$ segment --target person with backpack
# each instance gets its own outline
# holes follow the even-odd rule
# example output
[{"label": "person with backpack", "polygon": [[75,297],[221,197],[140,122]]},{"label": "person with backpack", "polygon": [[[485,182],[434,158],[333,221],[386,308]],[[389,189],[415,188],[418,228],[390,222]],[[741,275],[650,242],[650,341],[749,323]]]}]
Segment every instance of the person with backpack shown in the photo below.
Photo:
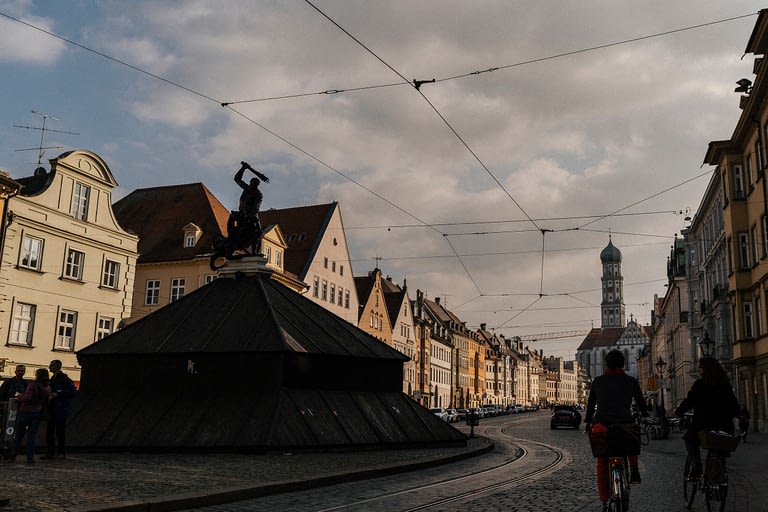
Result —
[{"label": "person with backpack", "polygon": [[[66,436],[65,432],[67,416],[71,415],[71,399],[75,396],[77,389],[74,383],[62,370],[62,362],[58,360],[51,360],[49,367],[52,375],[50,380],[51,398],[47,410],[46,443],[46,454],[41,459],[65,458],[66,446]],[[58,443],[58,453],[55,447]]]},{"label": "person with backpack", "polygon": [[36,435],[41,420],[43,409],[50,397],[49,378],[48,370],[42,368],[35,371],[35,380],[29,384],[23,395],[19,399],[20,403],[18,411],[16,441],[11,456],[11,461],[15,461],[16,454],[26,434],[26,463],[34,463],[34,456],[36,445]]}]

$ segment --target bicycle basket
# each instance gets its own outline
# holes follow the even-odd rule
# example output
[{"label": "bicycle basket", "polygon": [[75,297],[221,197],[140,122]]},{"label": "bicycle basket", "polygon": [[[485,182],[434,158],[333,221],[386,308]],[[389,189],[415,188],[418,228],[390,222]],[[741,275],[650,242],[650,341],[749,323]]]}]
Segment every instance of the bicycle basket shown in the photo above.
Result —
[{"label": "bicycle basket", "polygon": [[608,426],[607,432],[595,431],[594,428],[590,434],[590,443],[592,451],[594,457],[620,456],[637,455],[640,453],[640,433],[639,426],[635,424],[616,424]]},{"label": "bicycle basket", "polygon": [[701,446],[706,449],[714,450],[720,452],[731,452],[735,450],[740,440],[740,437],[731,435],[720,431],[699,431],[698,435]]}]

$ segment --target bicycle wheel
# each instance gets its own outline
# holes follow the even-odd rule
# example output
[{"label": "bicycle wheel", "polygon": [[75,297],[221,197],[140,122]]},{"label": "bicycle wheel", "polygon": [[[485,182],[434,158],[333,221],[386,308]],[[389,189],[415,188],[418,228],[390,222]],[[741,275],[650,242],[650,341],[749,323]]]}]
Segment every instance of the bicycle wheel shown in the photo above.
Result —
[{"label": "bicycle wheel", "polygon": [[693,504],[698,484],[698,480],[689,481],[688,477],[693,461],[687,456],[684,468],[683,481],[683,487],[684,497],[685,503],[687,508],[691,508],[692,504]]},{"label": "bicycle wheel", "polygon": [[709,512],[717,511],[724,512],[725,508],[728,486],[726,469],[724,459],[708,457],[707,464],[707,471],[704,477],[704,482],[703,486],[705,499],[706,510]]}]

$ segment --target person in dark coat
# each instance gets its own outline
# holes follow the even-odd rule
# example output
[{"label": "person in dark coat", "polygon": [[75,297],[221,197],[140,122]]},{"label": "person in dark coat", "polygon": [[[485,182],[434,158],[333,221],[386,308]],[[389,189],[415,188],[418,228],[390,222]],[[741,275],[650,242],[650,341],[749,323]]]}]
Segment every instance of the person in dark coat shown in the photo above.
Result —
[{"label": "person in dark coat", "polygon": [[29,385],[30,381],[24,378],[26,371],[25,365],[21,364],[15,366],[15,376],[10,379],[6,379],[0,386],[0,402],[6,402],[11,398],[15,398],[18,396],[23,395]]},{"label": "person in dark coat", "polygon": [[713,431],[721,431],[734,435],[734,425],[733,420],[739,412],[739,403],[735,396],[727,375],[718,361],[712,357],[702,357],[699,361],[698,371],[700,378],[695,381],[685,398],[675,410],[675,415],[680,416],[688,410],[693,409],[693,417],[687,431],[684,435],[684,439],[688,455],[693,461],[690,477],[697,478],[701,471],[701,458],[698,432],[702,430]]},{"label": "person in dark coat", "polygon": [[[65,433],[67,416],[71,415],[71,400],[76,393],[77,389],[73,382],[62,370],[62,361],[53,359],[48,367],[52,374],[50,380],[51,398],[47,410],[46,447],[46,454],[41,459],[53,459],[54,457],[65,458],[66,435]],[[56,444],[58,444],[58,454],[56,450]]]},{"label": "person in dark coat", "polygon": [[[606,369],[602,375],[595,378],[591,384],[585,419],[587,430],[591,428],[593,423],[607,426],[617,424],[633,424],[632,404],[633,400],[643,416],[648,416],[648,409],[638,382],[635,378],[625,373],[624,368],[625,359],[623,353],[618,350],[612,350],[605,356]],[[596,457],[596,466],[598,490],[605,511],[608,497],[608,457]],[[637,455],[629,455],[631,475],[630,479],[631,483],[640,483],[641,479],[638,466],[639,460]]]}]

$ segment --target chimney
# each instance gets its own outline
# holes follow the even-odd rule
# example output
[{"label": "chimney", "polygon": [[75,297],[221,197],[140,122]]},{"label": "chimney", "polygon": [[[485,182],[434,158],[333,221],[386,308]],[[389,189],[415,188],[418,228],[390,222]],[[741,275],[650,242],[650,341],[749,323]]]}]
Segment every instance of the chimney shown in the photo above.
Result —
[{"label": "chimney", "polygon": [[480,329],[483,331],[487,330],[486,329],[486,325],[488,324],[485,323],[481,323],[480,325]]},{"label": "chimney", "polygon": [[434,300],[437,305],[440,305],[440,297],[435,297],[435,299]]}]

